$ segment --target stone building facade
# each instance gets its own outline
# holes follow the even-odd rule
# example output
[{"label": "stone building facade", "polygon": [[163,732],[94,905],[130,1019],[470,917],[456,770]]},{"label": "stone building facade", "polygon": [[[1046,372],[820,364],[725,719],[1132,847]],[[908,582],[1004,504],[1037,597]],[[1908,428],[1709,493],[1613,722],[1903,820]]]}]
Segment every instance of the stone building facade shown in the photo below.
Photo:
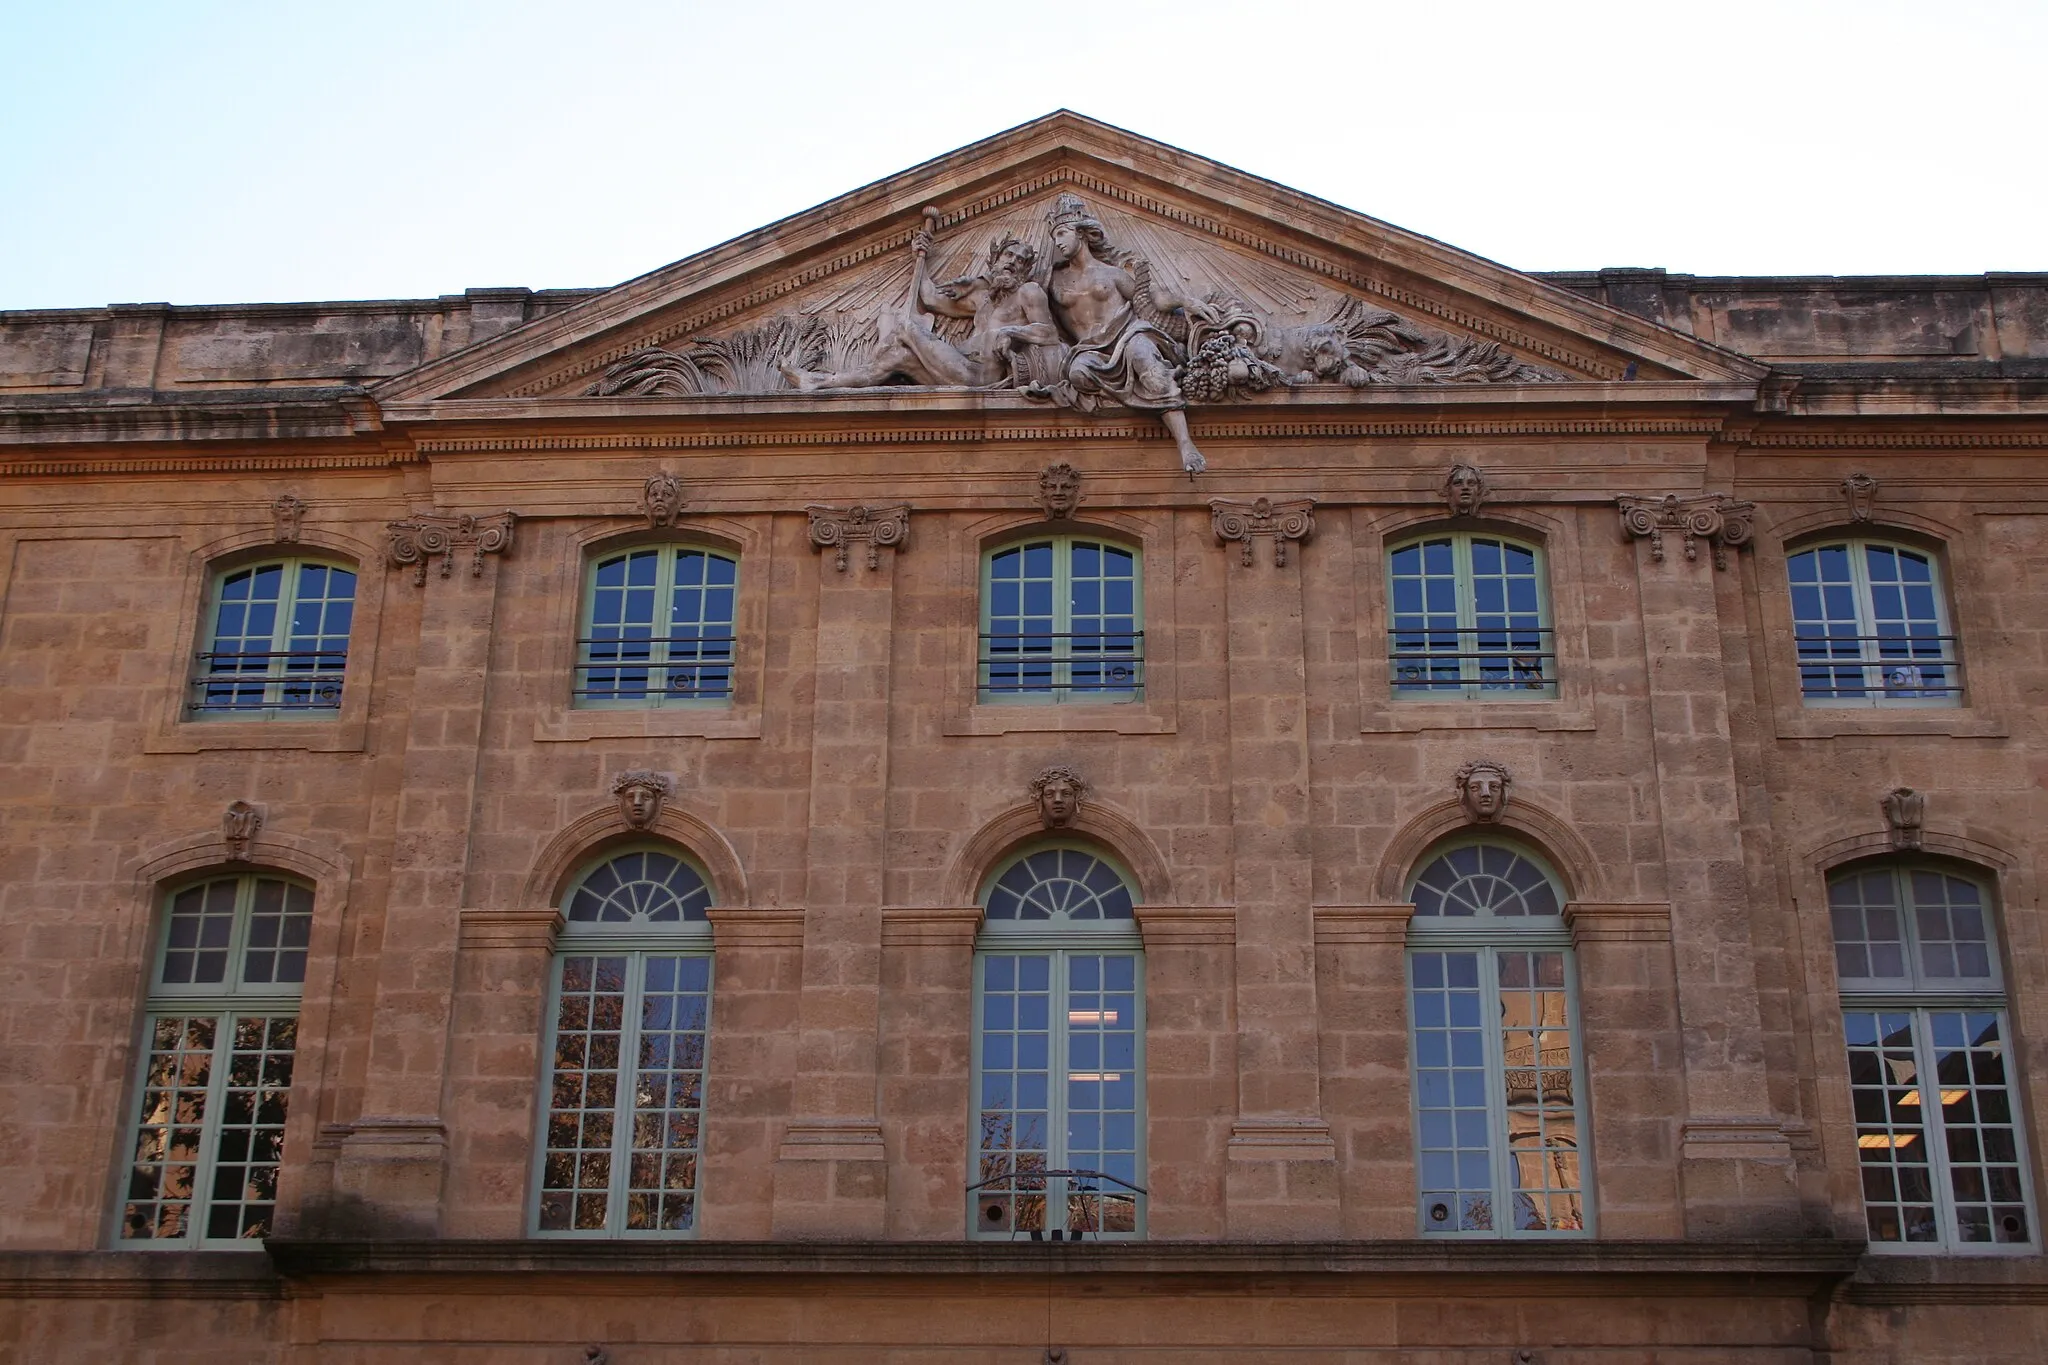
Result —
[{"label": "stone building facade", "polygon": [[1522,274],[1131,134],[1059,113],[615,288],[355,304],[108,308],[0,314],[0,860],[0,1356],[19,1361],[391,1363],[978,1361],[1846,1362],[2033,1360],[2048,1324],[2043,1235],[2048,953],[2038,922],[2048,657],[2048,275],[1826,280]]}]

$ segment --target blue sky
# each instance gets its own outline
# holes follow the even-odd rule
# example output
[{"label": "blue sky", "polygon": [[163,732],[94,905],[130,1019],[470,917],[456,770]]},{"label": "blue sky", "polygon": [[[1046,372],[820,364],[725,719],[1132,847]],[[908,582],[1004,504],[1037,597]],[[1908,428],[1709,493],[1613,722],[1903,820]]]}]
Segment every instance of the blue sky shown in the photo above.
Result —
[{"label": "blue sky", "polygon": [[385,3],[112,3],[0,0],[0,308],[437,295],[479,285],[590,286],[620,281],[1063,105],[1529,270],[1653,265],[1696,273],[1961,273],[2048,268],[2048,2],[1505,3],[1471,0],[883,6],[854,3]]}]

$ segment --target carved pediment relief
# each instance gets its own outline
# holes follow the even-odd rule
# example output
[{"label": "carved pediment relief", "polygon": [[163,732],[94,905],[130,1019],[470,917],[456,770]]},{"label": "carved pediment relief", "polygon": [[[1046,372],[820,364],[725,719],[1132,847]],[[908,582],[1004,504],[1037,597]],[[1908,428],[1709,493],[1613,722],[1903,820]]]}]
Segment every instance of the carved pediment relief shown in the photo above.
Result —
[{"label": "carved pediment relief", "polygon": [[[1760,367],[1477,257],[1078,116],[1062,112],[999,135],[629,283],[378,387],[379,401],[683,399],[912,388],[998,391],[1087,411],[1100,407],[1172,414],[1189,404],[1286,401],[1308,389],[1330,402],[1383,387],[1608,382],[1634,377],[1753,381]],[[1079,267],[1061,237],[1085,238]]]}]

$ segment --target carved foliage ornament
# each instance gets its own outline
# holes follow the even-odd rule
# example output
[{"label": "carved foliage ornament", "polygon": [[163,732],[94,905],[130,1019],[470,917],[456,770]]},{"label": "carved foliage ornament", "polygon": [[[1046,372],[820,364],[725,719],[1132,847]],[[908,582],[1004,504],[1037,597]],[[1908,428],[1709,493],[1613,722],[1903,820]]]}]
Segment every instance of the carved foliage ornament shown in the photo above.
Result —
[{"label": "carved foliage ornament", "polygon": [[223,816],[222,824],[227,860],[233,862],[247,861],[251,845],[265,818],[260,808],[244,800],[236,800],[227,807]]},{"label": "carved foliage ornament", "polygon": [[1667,531],[1682,534],[1686,560],[1697,560],[1697,542],[1704,539],[1712,545],[1715,568],[1726,569],[1726,550],[1746,544],[1752,536],[1755,504],[1715,493],[1682,498],[1674,493],[1659,498],[1624,496],[1618,499],[1622,529],[1626,537],[1650,539],[1653,560],[1661,563],[1665,556],[1663,537]]},{"label": "carved foliage ornament", "polygon": [[1466,463],[1453,464],[1441,485],[1440,494],[1451,516],[1476,516],[1481,509],[1489,491],[1485,478],[1477,467]]},{"label": "carved foliage ornament", "polygon": [[1881,797],[1880,806],[1889,828],[1891,845],[1896,850],[1906,851],[1922,849],[1926,803],[1926,793],[1902,786],[1892,790]]},{"label": "carved foliage ornament", "polygon": [[467,545],[471,550],[472,575],[481,577],[484,554],[510,550],[514,534],[515,514],[509,510],[495,516],[480,518],[472,515],[422,514],[405,521],[388,523],[389,557],[392,565],[413,565],[415,586],[425,584],[427,558],[441,555],[440,577],[450,577],[454,548]]},{"label": "carved foliage ornament", "polygon": [[1879,481],[1866,473],[1857,472],[1847,477],[1840,486],[1847,502],[1852,520],[1859,522],[1869,522],[1873,519],[1875,499],[1879,489]]},{"label": "carved foliage ornament", "polygon": [[1262,537],[1271,539],[1274,565],[1284,566],[1287,559],[1287,541],[1307,542],[1314,534],[1313,498],[1279,502],[1261,498],[1249,504],[1211,499],[1213,531],[1219,544],[1237,542],[1241,544],[1241,564],[1248,567],[1254,563],[1253,540]]},{"label": "carved foliage ornament", "polygon": [[619,774],[611,784],[611,790],[617,799],[622,818],[631,829],[643,831],[652,827],[658,819],[667,798],[674,793],[674,781],[670,775],[648,770],[628,770]]},{"label": "carved foliage ornament", "polygon": [[272,503],[273,527],[274,539],[278,544],[295,544],[300,540],[302,518],[307,505],[290,492],[278,496]]},{"label": "carved foliage ornament", "polygon": [[1042,825],[1048,830],[1066,828],[1072,824],[1088,791],[1088,784],[1072,767],[1065,765],[1051,765],[1042,770],[1030,783],[1031,796],[1038,808]]},{"label": "carved foliage ornament", "polygon": [[1490,759],[1480,759],[1466,762],[1455,772],[1454,779],[1460,803],[1475,822],[1484,824],[1497,823],[1501,818],[1509,802],[1513,779],[1506,765]]},{"label": "carved foliage ornament", "polygon": [[818,549],[834,549],[835,567],[842,572],[848,568],[848,542],[865,542],[867,567],[871,570],[879,568],[879,550],[883,547],[900,547],[907,539],[909,504],[897,504],[884,507],[856,506],[844,509],[808,504],[811,543]]},{"label": "carved foliage ornament", "polygon": [[682,486],[677,478],[666,470],[649,477],[644,486],[643,507],[650,528],[674,527],[686,503]]},{"label": "carved foliage ornament", "polygon": [[1080,473],[1070,464],[1061,462],[1046,466],[1038,476],[1038,501],[1048,520],[1065,520],[1074,516],[1080,500]]}]

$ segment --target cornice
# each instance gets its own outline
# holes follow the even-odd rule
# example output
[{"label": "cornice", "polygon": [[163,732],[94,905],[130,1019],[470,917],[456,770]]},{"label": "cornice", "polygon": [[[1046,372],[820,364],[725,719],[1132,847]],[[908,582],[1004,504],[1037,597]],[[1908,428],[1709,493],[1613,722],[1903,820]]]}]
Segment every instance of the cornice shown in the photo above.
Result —
[{"label": "cornice", "polygon": [[380,448],[368,451],[342,452],[279,452],[274,454],[210,455],[183,453],[99,455],[83,454],[67,458],[49,457],[0,461],[0,478],[63,475],[138,474],[228,474],[307,470],[386,469],[420,462],[418,451],[401,447]]},{"label": "cornice", "polygon": [[1730,432],[1723,438],[1731,444],[1759,448],[1924,449],[2035,448],[2048,447],[2048,429],[2029,431],[1812,431],[1778,430],[1741,433]]}]

